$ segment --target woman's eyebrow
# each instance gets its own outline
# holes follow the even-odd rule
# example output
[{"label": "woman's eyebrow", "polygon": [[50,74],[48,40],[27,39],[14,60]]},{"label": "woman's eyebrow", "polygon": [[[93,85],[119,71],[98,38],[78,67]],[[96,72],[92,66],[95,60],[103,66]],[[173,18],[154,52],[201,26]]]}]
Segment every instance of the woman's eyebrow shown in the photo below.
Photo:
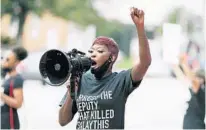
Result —
[{"label": "woman's eyebrow", "polygon": [[105,50],[105,48],[103,47],[92,48],[94,47],[90,48],[94,50],[101,49]]}]

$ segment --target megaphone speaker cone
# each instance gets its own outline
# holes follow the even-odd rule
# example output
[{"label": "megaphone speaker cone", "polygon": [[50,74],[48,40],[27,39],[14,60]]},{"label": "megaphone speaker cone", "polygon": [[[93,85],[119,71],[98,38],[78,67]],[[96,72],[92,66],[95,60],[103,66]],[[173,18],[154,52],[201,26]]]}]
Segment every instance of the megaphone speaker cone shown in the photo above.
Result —
[{"label": "megaphone speaker cone", "polygon": [[58,50],[52,49],[54,50],[50,50],[46,52],[45,52],[41,58],[40,62],[39,67],[40,72],[44,80],[50,85],[54,86],[58,86],[66,82],[70,74],[71,68],[71,64],[67,57],[65,53]]}]

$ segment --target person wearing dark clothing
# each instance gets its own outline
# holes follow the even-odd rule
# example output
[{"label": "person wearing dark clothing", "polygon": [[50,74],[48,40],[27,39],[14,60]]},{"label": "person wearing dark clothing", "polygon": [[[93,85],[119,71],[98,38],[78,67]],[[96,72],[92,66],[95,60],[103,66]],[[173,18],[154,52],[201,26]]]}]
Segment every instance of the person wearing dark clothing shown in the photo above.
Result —
[{"label": "person wearing dark clothing", "polygon": [[188,103],[188,108],[184,117],[183,125],[183,129],[205,129],[205,124],[204,120],[205,116],[205,77],[204,70],[201,70],[196,73],[196,78],[193,79],[192,83],[192,87],[190,89],[191,98]]},{"label": "person wearing dark clothing", "polygon": [[16,70],[17,65],[23,60],[27,57],[28,53],[27,52],[24,48],[20,47],[15,47],[17,48],[12,49],[8,55],[7,56],[3,61],[1,65],[1,71],[4,71],[5,75],[5,79],[1,87],[2,87],[4,91],[2,92],[1,93],[1,103],[2,101],[1,108],[1,129],[20,129],[20,125],[17,109],[21,107],[23,100],[23,83],[24,81],[22,77]]},{"label": "person wearing dark clothing", "polygon": [[61,126],[64,126],[71,122],[75,114],[78,112],[79,116],[76,128],[77,129],[124,129],[125,106],[128,97],[140,84],[151,63],[151,58],[149,46],[147,38],[145,33],[144,26],[144,13],[143,11],[133,7],[131,10],[131,17],[136,27],[138,33],[139,43],[139,63],[128,69],[120,72],[112,72],[112,67],[116,60],[119,52],[118,45],[112,38],[102,36],[95,39],[89,51],[91,60],[93,61],[93,63],[90,70],[83,74],[81,78],[77,87],[77,96],[75,100],[71,99],[70,91],[67,92],[60,105],[61,106],[59,113],[59,122]]}]

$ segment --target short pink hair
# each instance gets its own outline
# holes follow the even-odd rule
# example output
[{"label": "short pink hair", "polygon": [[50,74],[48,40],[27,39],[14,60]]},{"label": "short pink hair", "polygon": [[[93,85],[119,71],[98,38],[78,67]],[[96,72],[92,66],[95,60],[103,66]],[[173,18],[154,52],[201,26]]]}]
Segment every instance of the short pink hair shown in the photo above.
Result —
[{"label": "short pink hair", "polygon": [[118,56],[119,50],[118,44],[116,43],[114,39],[108,37],[102,36],[100,36],[96,38],[92,45],[92,46],[96,44],[105,45],[111,53],[114,57],[115,55],[115,60],[116,60]]}]

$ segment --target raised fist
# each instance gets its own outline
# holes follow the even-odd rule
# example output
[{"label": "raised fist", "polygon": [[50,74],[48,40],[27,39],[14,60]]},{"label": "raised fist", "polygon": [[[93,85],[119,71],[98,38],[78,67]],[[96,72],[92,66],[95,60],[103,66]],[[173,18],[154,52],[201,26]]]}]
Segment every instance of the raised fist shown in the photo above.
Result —
[{"label": "raised fist", "polygon": [[131,7],[130,10],[130,14],[132,19],[136,26],[144,26],[144,11],[134,7]]}]

